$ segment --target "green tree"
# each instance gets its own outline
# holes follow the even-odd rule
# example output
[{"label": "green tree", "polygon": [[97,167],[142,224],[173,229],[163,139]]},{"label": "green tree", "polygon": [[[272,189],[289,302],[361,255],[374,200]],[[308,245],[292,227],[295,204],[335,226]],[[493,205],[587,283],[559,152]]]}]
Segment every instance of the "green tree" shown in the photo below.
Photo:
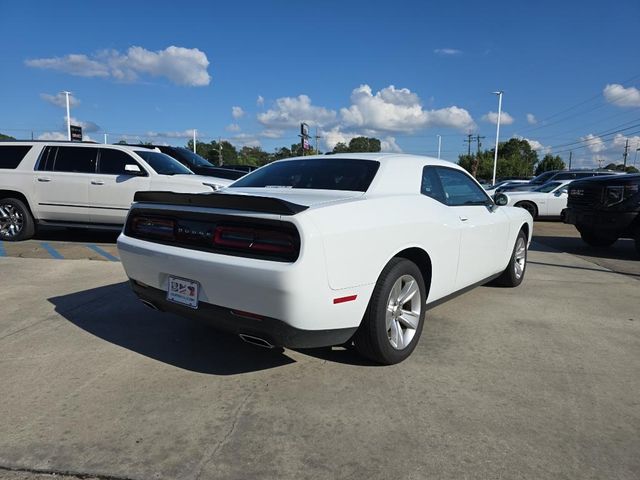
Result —
[{"label": "green tree", "polygon": [[350,140],[348,148],[350,152],[380,152],[381,148],[381,144],[380,140],[376,138],[362,137],[355,137]]},{"label": "green tree", "polygon": [[567,167],[559,155],[554,156],[550,154],[546,154],[542,160],[536,165],[535,175],[538,175],[544,172],[552,170],[563,170]]},{"label": "green tree", "polygon": [[263,150],[258,146],[243,146],[238,155],[238,163],[245,165],[262,166],[271,161],[269,154]]},{"label": "green tree", "polygon": [[15,140],[17,139],[13,137],[5,134],[0,133],[0,140],[4,140],[7,141],[11,140]]},{"label": "green tree", "polygon": [[350,152],[349,147],[346,143],[342,142],[338,142],[334,147],[332,151],[334,152],[332,153],[345,153]]},{"label": "green tree", "polygon": [[[496,178],[511,177],[530,177],[533,173],[535,164],[538,162],[538,156],[526,140],[515,138],[499,144],[496,174]],[[482,151],[479,155],[460,155],[458,164],[473,174],[474,172],[474,162],[477,162],[477,167],[476,178],[485,179],[492,179],[493,173],[494,149]]]}]

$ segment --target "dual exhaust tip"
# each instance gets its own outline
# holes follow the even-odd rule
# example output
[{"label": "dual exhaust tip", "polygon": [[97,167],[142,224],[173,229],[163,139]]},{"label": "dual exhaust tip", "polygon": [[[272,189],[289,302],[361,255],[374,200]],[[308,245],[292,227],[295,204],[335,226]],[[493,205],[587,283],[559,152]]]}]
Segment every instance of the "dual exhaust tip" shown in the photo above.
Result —
[{"label": "dual exhaust tip", "polygon": [[[239,336],[244,342],[257,346],[264,348],[271,349],[275,348],[275,345],[266,340],[266,339],[251,335],[241,333]],[[155,304],[147,300],[139,298],[140,301],[147,307],[157,311],[162,311]]]}]

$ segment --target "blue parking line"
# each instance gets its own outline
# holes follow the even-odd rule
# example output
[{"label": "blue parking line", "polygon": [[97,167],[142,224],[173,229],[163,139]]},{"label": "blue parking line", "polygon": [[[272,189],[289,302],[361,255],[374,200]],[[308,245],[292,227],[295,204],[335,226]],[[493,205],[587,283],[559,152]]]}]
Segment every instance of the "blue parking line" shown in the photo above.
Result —
[{"label": "blue parking line", "polygon": [[86,246],[97,253],[104,257],[108,260],[110,261],[117,262],[120,260],[95,244],[87,244]]},{"label": "blue parking line", "polygon": [[55,248],[48,243],[46,242],[41,242],[40,245],[55,259],[64,259],[64,256],[58,252]]},{"label": "blue parking line", "polygon": [[0,241],[0,257],[2,257],[6,256],[6,251],[4,245],[4,241]]}]

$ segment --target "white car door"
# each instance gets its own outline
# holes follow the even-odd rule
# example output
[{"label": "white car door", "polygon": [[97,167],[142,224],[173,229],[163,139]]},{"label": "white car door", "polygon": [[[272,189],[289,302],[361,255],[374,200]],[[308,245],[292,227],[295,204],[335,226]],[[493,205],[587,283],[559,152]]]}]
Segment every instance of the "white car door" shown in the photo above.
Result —
[{"label": "white car door", "polygon": [[511,248],[507,245],[509,229],[508,219],[503,209],[495,208],[491,200],[477,183],[466,173],[457,169],[445,167],[435,167],[441,182],[446,204],[454,211],[458,219],[461,230],[461,238],[456,280],[456,290],[461,289],[485,279],[501,271],[505,266],[503,262],[505,249]]},{"label": "white car door", "polygon": [[37,204],[38,218],[42,220],[68,222],[78,222],[85,223],[90,221],[90,215],[88,201],[88,187],[91,176],[95,170],[95,162],[97,149],[79,146],[49,146],[44,149],[34,176],[34,192]]},{"label": "white car door", "polygon": [[136,160],[124,151],[112,148],[100,148],[97,163],[97,172],[92,176],[89,186],[89,202],[91,206],[91,214],[93,223],[123,225],[128,212],[136,192],[149,190],[150,181],[148,174]]},{"label": "white car door", "polygon": [[560,216],[563,209],[567,208],[568,190],[568,185],[564,184],[555,189],[554,191],[548,194],[547,203],[547,211],[546,215],[551,216]]}]

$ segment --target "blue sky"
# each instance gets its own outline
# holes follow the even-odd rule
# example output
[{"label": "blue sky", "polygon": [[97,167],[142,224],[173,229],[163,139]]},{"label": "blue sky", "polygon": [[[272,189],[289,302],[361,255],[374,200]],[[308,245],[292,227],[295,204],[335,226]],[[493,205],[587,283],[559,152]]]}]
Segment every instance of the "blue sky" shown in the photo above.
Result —
[{"label": "blue sky", "polygon": [[585,166],[620,159],[625,140],[629,137],[634,151],[640,144],[640,106],[639,1],[437,2],[420,1],[227,2],[12,2],[0,0],[0,44],[3,52],[0,79],[0,132],[24,138],[37,137],[52,138],[64,132],[64,109],[57,105],[60,90],[71,90],[77,100],[71,115],[92,139],[101,140],[106,132],[111,142],[126,137],[181,145],[194,127],[204,141],[223,137],[238,145],[259,144],[267,150],[296,141],[297,123],[305,120],[320,131],[322,149],[358,134],[376,135],[388,150],[435,154],[438,134],[442,135],[443,157],[454,159],[466,149],[463,142],[466,132],[484,134],[483,147],[494,145],[497,99],[492,90],[504,90],[502,141],[515,135],[526,138],[542,152],[553,151],[568,159],[568,149],[574,149],[574,164]]}]

